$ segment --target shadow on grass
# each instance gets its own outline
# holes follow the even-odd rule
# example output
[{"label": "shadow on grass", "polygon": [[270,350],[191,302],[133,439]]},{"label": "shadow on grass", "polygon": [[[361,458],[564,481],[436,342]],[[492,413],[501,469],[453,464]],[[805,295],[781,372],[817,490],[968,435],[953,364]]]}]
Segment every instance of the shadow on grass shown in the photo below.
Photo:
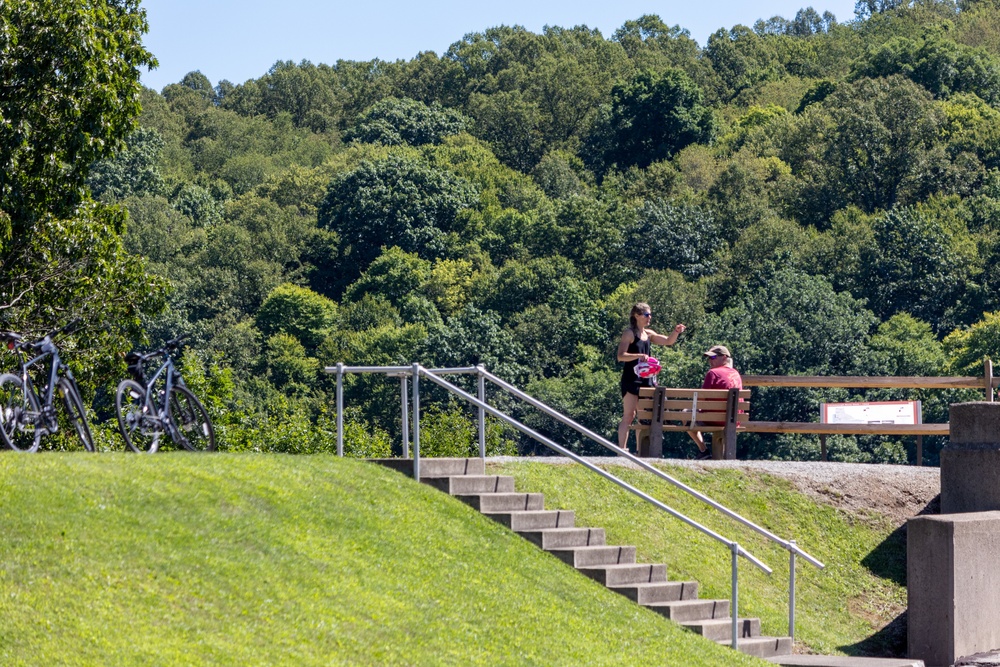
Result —
[{"label": "shadow on grass", "polygon": [[[891,533],[886,539],[861,560],[861,564],[876,576],[889,580],[901,586],[906,586],[906,525],[904,524]],[[940,495],[934,497],[917,515],[940,514]]]},{"label": "shadow on grass", "polygon": [[883,628],[874,634],[859,642],[838,647],[842,651],[848,655],[860,657],[906,658],[907,648],[907,612],[904,611]]},{"label": "shadow on grass", "polygon": [[[906,525],[904,524],[891,533],[886,539],[862,559],[861,563],[874,575],[891,581],[901,586],[906,586]],[[857,643],[838,647],[851,656],[905,657],[907,649],[907,611],[903,612],[873,635]],[[916,516],[940,514],[940,494],[933,498]]]}]

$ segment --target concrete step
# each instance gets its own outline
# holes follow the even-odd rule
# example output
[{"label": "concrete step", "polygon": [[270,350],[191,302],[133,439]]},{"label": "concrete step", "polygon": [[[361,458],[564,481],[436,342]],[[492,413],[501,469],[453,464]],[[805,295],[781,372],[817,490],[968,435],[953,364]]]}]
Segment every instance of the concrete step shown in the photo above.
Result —
[{"label": "concrete step", "polygon": [[511,493],[515,491],[513,477],[507,476],[464,475],[462,476],[436,477],[422,477],[421,481],[431,485],[451,495],[497,493]]},{"label": "concrete step", "polygon": [[[732,626],[731,617],[719,619],[711,619],[683,622],[682,626],[708,639],[715,641],[731,641],[732,633]],[[737,627],[738,638],[759,637],[761,631],[760,618],[747,618],[738,620]]]},{"label": "concrete step", "polygon": [[783,655],[765,658],[770,662],[787,667],[924,667],[924,660],[904,658],[877,658],[842,656],[804,655]]},{"label": "concrete step", "polygon": [[[760,658],[768,658],[781,655],[791,655],[794,641],[789,637],[778,637],[760,636],[738,640],[738,651]],[[732,640],[718,641],[718,643],[729,646]]]},{"label": "concrete step", "polygon": [[573,527],[575,523],[575,512],[571,510],[541,510],[537,511],[527,511],[483,512],[486,516],[498,522],[516,532],[548,529],[567,528]]},{"label": "concrete step", "polygon": [[571,528],[554,528],[539,530],[516,531],[523,537],[537,546],[545,550],[550,550],[568,547],[593,546],[604,545],[606,538],[604,528],[569,527]]},{"label": "concrete step", "polygon": [[681,601],[651,603],[644,606],[663,615],[667,618],[678,623],[690,622],[703,620],[725,618],[729,617],[729,600],[679,600]]},{"label": "concrete step", "polygon": [[[466,475],[485,475],[485,460],[478,458],[422,458],[420,460],[420,471],[421,479],[437,477],[444,477]],[[412,477],[414,464],[413,459],[368,459],[368,461],[391,468]]]},{"label": "concrete step", "polygon": [[666,582],[666,568],[665,564],[625,564],[621,565],[601,565],[576,568],[582,573],[606,586],[620,586],[638,583]]},{"label": "concrete step", "polygon": [[497,493],[493,494],[460,494],[453,496],[482,512],[496,512],[520,510],[542,510],[544,506],[544,495],[540,493]]},{"label": "concrete step", "polygon": [[666,581],[668,582],[630,584],[621,586],[611,586],[610,589],[623,595],[641,605],[646,605],[659,602],[670,602],[697,599],[698,595],[698,582],[694,581],[678,582]]},{"label": "concrete step", "polygon": [[618,546],[600,545],[598,546],[588,546],[565,548],[549,549],[548,551],[571,566],[578,568],[609,564],[613,565],[632,564],[636,563],[636,546]]}]

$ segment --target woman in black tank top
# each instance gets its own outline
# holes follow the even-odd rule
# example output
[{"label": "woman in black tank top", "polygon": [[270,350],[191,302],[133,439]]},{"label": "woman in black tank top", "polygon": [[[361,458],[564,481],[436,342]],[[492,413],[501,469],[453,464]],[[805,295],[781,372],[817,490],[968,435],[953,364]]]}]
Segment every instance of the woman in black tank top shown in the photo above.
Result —
[{"label": "woman in black tank top", "polygon": [[618,349],[617,360],[625,364],[620,383],[620,387],[623,398],[623,416],[618,428],[618,442],[621,449],[626,449],[629,430],[635,417],[640,386],[654,386],[655,378],[641,378],[636,375],[635,369],[638,362],[651,356],[651,343],[670,346],[676,342],[678,337],[685,329],[685,324],[678,324],[668,336],[661,335],[648,328],[651,318],[651,312],[648,304],[641,302],[634,305],[630,313],[630,327],[623,332]]}]

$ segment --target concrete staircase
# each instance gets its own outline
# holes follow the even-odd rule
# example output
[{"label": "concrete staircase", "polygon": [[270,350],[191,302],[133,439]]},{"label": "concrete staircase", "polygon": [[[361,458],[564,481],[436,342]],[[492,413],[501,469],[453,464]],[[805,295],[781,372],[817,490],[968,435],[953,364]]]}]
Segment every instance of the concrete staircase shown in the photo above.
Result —
[{"label": "concrete staircase", "polygon": [[[730,600],[703,600],[698,598],[698,583],[694,581],[667,581],[666,565],[637,563],[635,546],[606,545],[604,528],[576,527],[574,511],[568,510],[545,510],[543,493],[515,493],[513,477],[487,476],[483,459],[420,459],[420,479],[461,500],[540,547],[594,580],[710,640],[727,645],[731,642]],[[792,638],[762,636],[759,618],[740,618],[738,622],[740,651],[762,658],[792,654]],[[413,460],[382,459],[374,461],[409,475],[413,475]]]}]

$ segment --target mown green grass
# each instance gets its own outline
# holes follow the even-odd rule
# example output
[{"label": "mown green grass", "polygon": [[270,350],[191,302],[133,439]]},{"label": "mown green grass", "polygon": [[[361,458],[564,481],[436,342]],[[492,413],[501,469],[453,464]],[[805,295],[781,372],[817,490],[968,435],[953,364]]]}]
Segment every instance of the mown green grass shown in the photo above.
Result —
[{"label": "mown green grass", "polygon": [[[703,640],[590,581],[518,537],[446,495],[379,466],[328,456],[235,455],[153,455],[50,453],[28,456],[0,453],[0,665],[342,665],[745,665],[764,664]],[[528,465],[533,480],[574,479],[574,472]]]},{"label": "mown green grass", "polygon": [[[813,652],[888,655],[905,651],[905,625],[893,622],[906,606],[905,571],[905,544],[891,524],[874,513],[862,520],[810,499],[781,478],[722,468],[705,472],[664,465],[663,470],[781,537],[796,540],[800,547],[827,565],[820,571],[800,558],[797,563],[796,641]],[[490,466],[493,471],[515,476],[517,490],[544,492],[546,508],[576,510],[577,525],[605,527],[609,544],[636,544],[639,561],[667,563],[668,577],[677,580],[696,579],[701,585],[700,597],[730,598],[731,558],[728,548],[579,465],[556,465],[527,461]],[[740,615],[761,617],[763,634],[786,635],[788,627],[789,553],[647,472],[608,464],[605,469],[704,525],[737,542],[775,570],[770,577],[742,558],[739,565]]]}]

